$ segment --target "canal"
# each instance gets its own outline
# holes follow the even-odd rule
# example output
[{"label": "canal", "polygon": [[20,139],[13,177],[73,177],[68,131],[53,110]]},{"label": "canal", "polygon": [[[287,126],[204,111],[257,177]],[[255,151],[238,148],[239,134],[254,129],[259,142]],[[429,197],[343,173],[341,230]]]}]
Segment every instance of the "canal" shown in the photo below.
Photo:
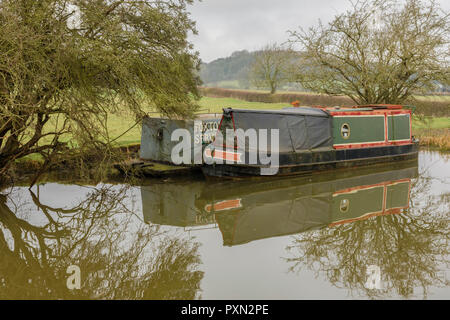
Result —
[{"label": "canal", "polygon": [[62,182],[44,183],[31,188],[18,186],[2,189],[0,198],[0,299],[320,299],[366,299],[415,298],[450,299],[449,242],[450,184],[450,154],[421,150],[418,161],[287,178],[243,181],[206,181],[201,177],[189,179],[144,180],[137,183],[102,183],[95,185],[69,184]]}]

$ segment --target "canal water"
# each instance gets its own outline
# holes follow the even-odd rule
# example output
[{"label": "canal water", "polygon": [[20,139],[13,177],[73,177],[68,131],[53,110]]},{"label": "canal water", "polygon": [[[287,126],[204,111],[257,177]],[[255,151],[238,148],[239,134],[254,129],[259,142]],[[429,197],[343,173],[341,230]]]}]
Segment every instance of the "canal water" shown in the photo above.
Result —
[{"label": "canal water", "polygon": [[431,151],[421,151],[418,161],[289,178],[242,181],[206,181],[201,177],[188,180],[146,180],[138,184],[112,184],[85,185],[58,183],[46,183],[30,188],[17,186],[1,190],[0,199],[0,298],[5,299],[263,299],[424,299],[450,299],[449,244],[450,183],[450,155]]}]

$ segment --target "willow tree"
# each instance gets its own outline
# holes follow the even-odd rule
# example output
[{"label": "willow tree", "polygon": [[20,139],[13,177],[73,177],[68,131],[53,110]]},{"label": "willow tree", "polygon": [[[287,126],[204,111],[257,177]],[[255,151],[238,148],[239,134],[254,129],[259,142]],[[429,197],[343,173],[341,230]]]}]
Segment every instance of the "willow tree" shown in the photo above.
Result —
[{"label": "willow tree", "polygon": [[186,8],[193,0],[132,1],[106,0],[0,0],[0,174],[4,173],[15,160],[31,154],[41,154],[48,164],[58,155],[87,148],[103,150],[113,138],[109,134],[107,125],[109,117],[126,113],[139,119],[146,111],[157,111],[170,116],[189,116],[196,108],[195,100],[198,96],[197,87],[199,80],[196,74],[198,67],[198,58],[187,38],[189,32],[196,33],[195,24],[189,17]]},{"label": "willow tree", "polygon": [[291,31],[291,41],[297,45],[302,53],[302,58],[295,72],[295,77],[304,87],[317,92],[334,95],[346,95],[357,103],[402,103],[414,93],[433,90],[437,83],[449,84],[450,72],[449,64],[450,52],[450,15],[442,10],[434,1],[426,2],[419,0],[400,1],[396,0],[378,0],[374,1],[357,1],[352,4],[352,8],[345,13],[337,15],[327,26],[321,23],[307,30]]}]

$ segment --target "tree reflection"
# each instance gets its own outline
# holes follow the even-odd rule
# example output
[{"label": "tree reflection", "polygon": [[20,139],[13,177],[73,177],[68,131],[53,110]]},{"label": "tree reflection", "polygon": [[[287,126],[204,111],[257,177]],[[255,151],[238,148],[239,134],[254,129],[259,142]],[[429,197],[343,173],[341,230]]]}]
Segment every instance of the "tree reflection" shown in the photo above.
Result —
[{"label": "tree reflection", "polygon": [[[348,289],[350,294],[357,294],[373,298],[387,297],[397,295],[407,298],[420,295],[426,298],[431,287],[441,287],[450,285],[443,274],[448,269],[449,239],[448,226],[449,194],[435,196],[430,193],[431,179],[422,176],[414,181],[411,189],[410,206],[397,214],[380,216],[341,225],[329,227],[295,236],[292,243],[288,248],[289,255],[288,260],[290,272],[299,272],[304,267],[314,271],[316,275],[324,275],[333,286]],[[370,265],[380,266],[382,289],[370,289],[366,284],[368,277],[367,271]]]},{"label": "tree reflection", "polygon": [[[126,198],[128,189],[124,187],[103,186],[98,188],[94,188],[76,205],[69,209],[51,207],[40,202],[37,196],[30,191],[32,201],[42,213],[37,222],[30,222],[24,218],[23,206],[16,204],[12,195],[0,195],[0,255],[2,259],[0,263],[0,298],[5,299],[139,299],[193,299],[198,297],[203,272],[197,270],[201,262],[198,251],[198,244],[183,238],[175,238],[164,232],[158,226],[149,226],[139,222],[133,212],[127,208]],[[69,276],[66,271],[69,265],[79,265],[81,272],[81,290],[71,290],[67,288],[66,280]],[[32,219],[39,213],[32,212]]]}]

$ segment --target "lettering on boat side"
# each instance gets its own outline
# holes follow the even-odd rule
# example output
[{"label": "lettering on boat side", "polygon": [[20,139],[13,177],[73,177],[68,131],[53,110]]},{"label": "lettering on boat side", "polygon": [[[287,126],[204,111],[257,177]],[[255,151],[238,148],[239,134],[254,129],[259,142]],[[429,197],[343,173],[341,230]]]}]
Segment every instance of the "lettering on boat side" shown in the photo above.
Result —
[{"label": "lettering on boat side", "polygon": [[235,305],[231,304],[227,304],[223,307],[209,306],[197,306],[189,304],[181,308],[181,315],[204,315],[210,318],[214,316],[215,312],[220,313],[227,315],[269,315],[269,305],[254,304],[250,304],[240,305],[242,304]]},{"label": "lettering on boat side", "polygon": [[[194,121],[194,139],[189,130],[184,128],[178,128],[171,133],[171,142],[179,142],[171,149],[171,160],[175,165],[186,164],[204,164],[208,165],[221,164],[241,164],[260,165],[260,175],[274,175],[278,173],[279,165],[279,129],[255,129],[251,128],[246,130],[240,129],[235,130],[228,128],[223,130],[219,129],[215,134],[215,138],[211,140],[209,136],[205,138],[202,121]],[[207,146],[203,147],[206,142]]]}]

